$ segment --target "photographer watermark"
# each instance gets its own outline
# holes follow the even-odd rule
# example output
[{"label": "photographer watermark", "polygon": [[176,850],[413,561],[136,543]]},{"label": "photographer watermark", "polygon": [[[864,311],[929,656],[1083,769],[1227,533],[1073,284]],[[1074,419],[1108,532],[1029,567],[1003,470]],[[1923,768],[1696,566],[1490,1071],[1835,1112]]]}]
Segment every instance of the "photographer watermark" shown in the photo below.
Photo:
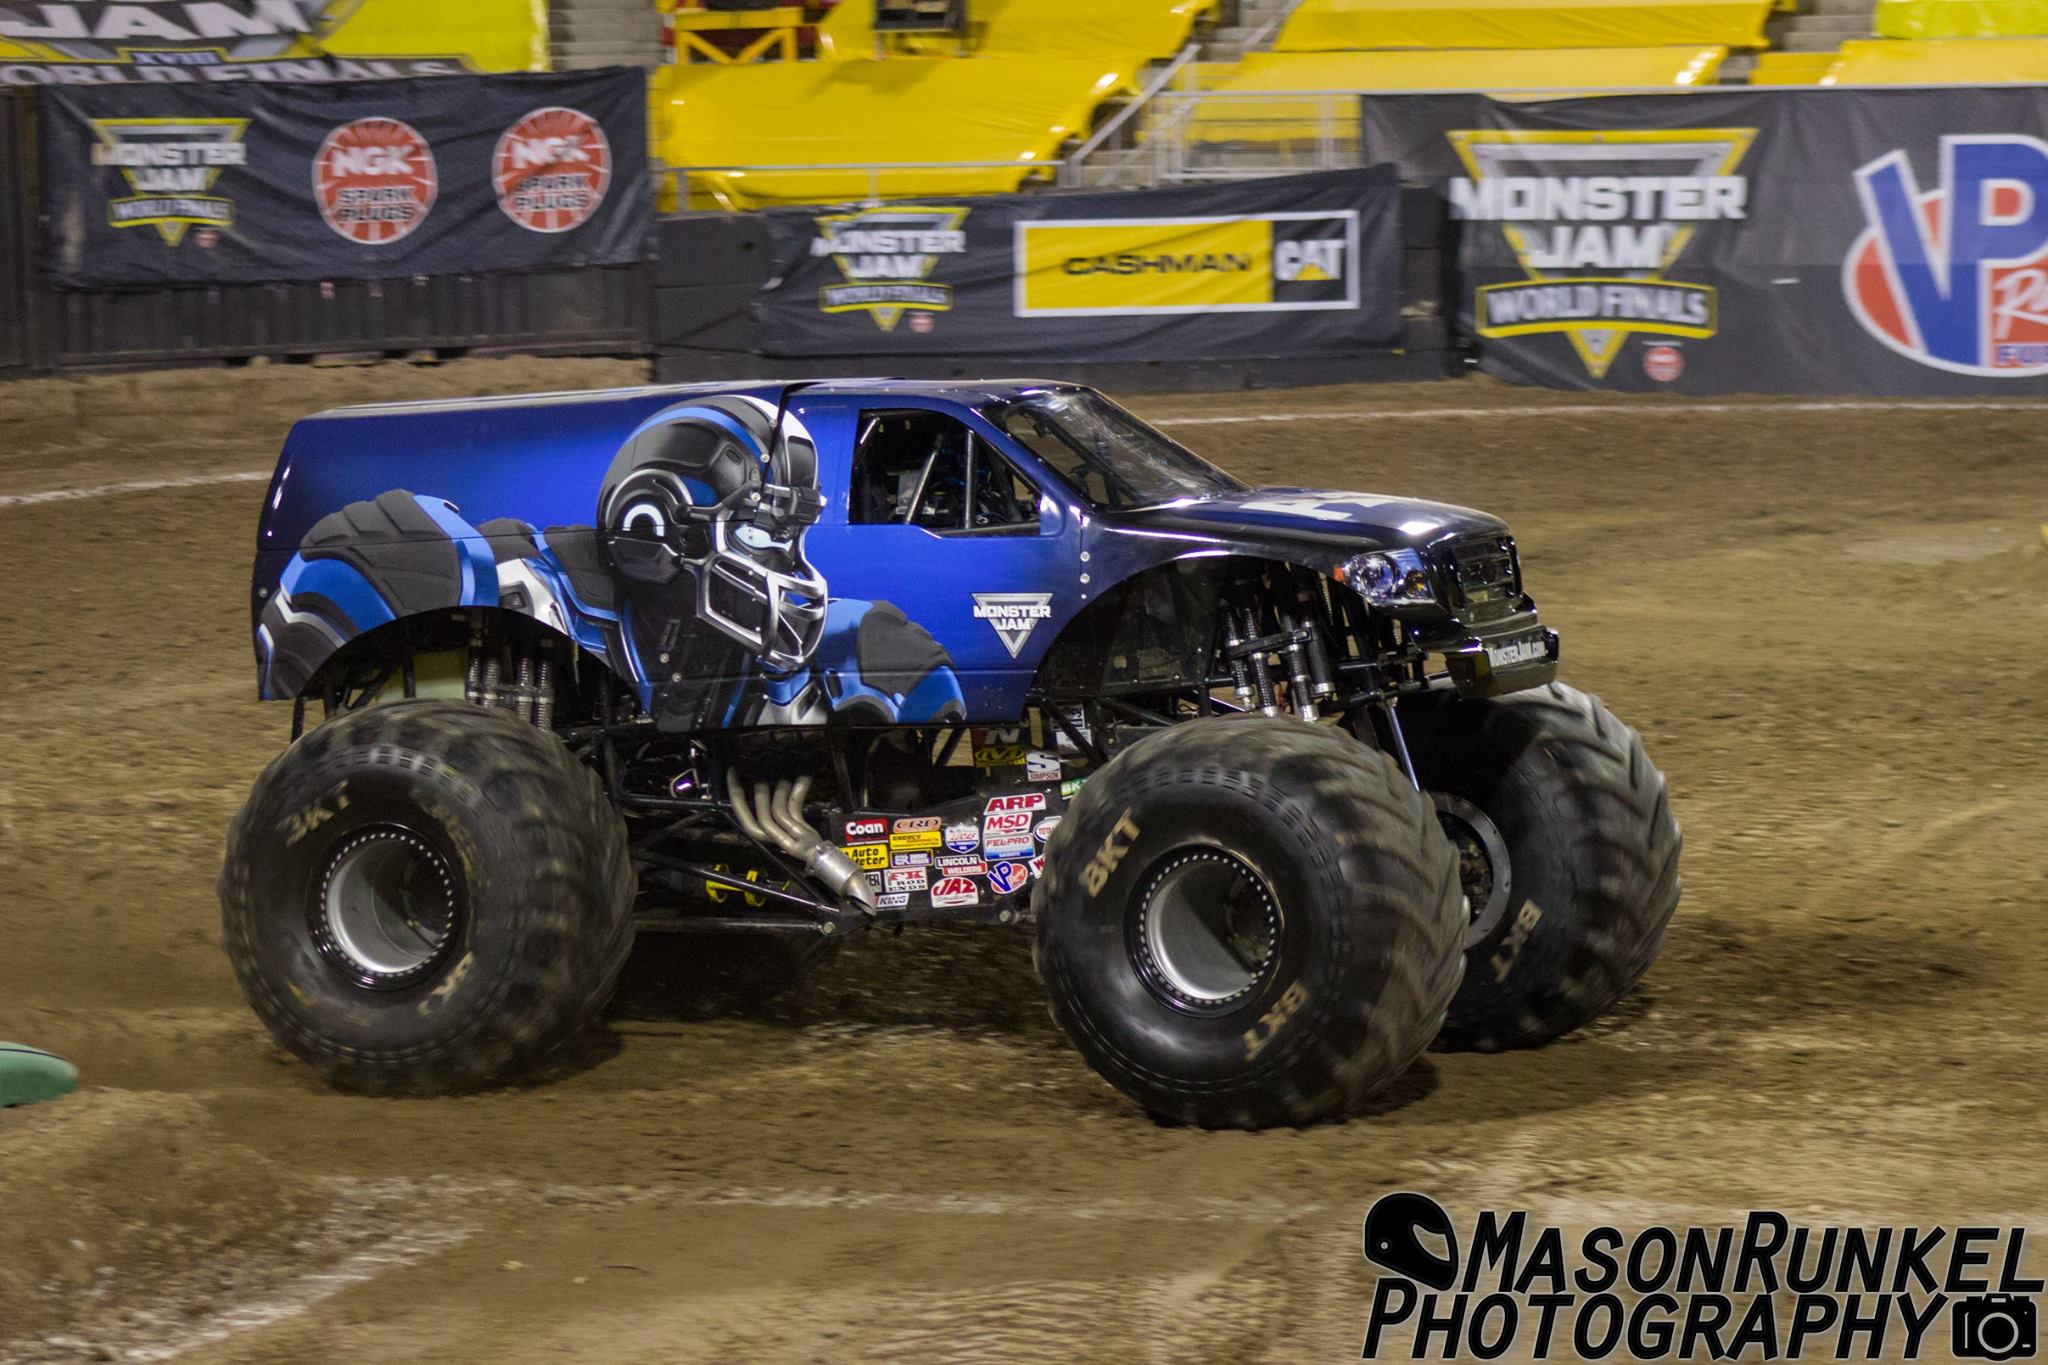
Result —
[{"label": "photographer watermark", "polygon": [[1674,1358],[1702,1361],[1895,1358],[2030,1359],[2036,1355],[2036,1302],[2044,1281],[2024,1275],[2025,1229],[1982,1226],[1805,1226],[1777,1212],[1750,1212],[1740,1226],[1645,1227],[1630,1233],[1603,1224],[1574,1238],[1558,1226],[1537,1224],[1524,1212],[1480,1212],[1463,1238],[1442,1206],[1427,1195],[1399,1192],[1377,1199],[1364,1221],[1363,1252],[1380,1269],[1361,1355],[1369,1360],[1399,1353],[1389,1342],[1393,1328],[1409,1330],[1408,1359],[1495,1359],[1514,1349],[1537,1359]]}]

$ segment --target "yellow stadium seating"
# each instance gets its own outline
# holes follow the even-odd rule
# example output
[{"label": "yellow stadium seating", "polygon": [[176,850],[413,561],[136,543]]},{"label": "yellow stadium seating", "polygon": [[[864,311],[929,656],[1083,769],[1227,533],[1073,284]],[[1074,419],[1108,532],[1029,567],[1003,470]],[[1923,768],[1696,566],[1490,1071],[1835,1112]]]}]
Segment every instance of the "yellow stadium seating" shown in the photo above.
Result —
[{"label": "yellow stadium seating", "polygon": [[[1214,10],[1219,0],[975,0],[969,7],[970,34],[965,43],[941,36],[903,35],[889,39],[896,49],[940,55],[976,54],[1149,60],[1172,55],[1188,42],[1196,22]],[[874,56],[873,0],[841,0],[819,25],[819,54],[826,59],[855,59]]]},{"label": "yellow stadium seating", "polygon": [[[668,66],[654,74],[656,152],[671,168],[801,166],[815,169],[721,171],[690,175],[691,204],[733,208],[931,194],[951,195],[1013,191],[1056,156],[1063,140],[1087,130],[1092,112],[1101,100],[1133,90],[1135,65],[1112,66],[1098,59],[990,57],[966,59],[904,57],[892,60]],[[861,167],[889,163],[977,162],[1002,164],[962,170],[916,169],[870,172]]]},{"label": "yellow stadium seating", "polygon": [[1753,85],[1809,85],[1831,83],[1841,59],[1840,52],[1787,52],[1774,51],[1760,54],[1748,82]]},{"label": "yellow stadium seating", "polygon": [[1763,46],[1763,21],[1772,8],[1772,0],[1305,0],[1286,21],[1274,45],[1277,50],[1294,52],[1392,48],[1548,48],[1647,47],[1687,44]]},{"label": "yellow stadium seating", "polygon": [[1833,77],[1836,84],[1898,84],[1943,83],[1971,84],[2048,82],[2048,39],[2014,38],[2007,39],[1891,40],[1850,41],[1843,44],[1841,63]]},{"label": "yellow stadium seating", "polygon": [[1981,38],[2048,35],[2048,0],[1880,0],[1875,13],[1875,32],[1882,37],[1904,39]]}]

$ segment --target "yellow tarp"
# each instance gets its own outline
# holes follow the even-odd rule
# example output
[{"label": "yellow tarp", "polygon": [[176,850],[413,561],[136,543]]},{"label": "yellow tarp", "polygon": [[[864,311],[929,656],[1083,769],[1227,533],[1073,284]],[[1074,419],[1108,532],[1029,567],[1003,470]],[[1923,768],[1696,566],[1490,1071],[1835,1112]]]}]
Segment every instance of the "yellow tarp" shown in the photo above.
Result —
[{"label": "yellow tarp", "polygon": [[1881,0],[1876,8],[1874,30],[1880,37],[1904,39],[1979,38],[2048,35],[2048,0]]},{"label": "yellow tarp", "polygon": [[355,4],[344,1],[323,6],[289,5],[259,7],[251,16],[238,16],[231,33],[220,32],[222,5],[14,6],[17,15],[0,41],[0,64],[59,64],[128,65],[135,50],[192,54],[210,63],[284,62],[326,55],[361,60],[389,59],[404,69],[420,60],[443,59],[452,67],[484,71],[545,70],[549,68],[549,35],[546,0],[363,0]]},{"label": "yellow tarp", "polygon": [[1833,75],[1835,84],[1998,83],[2048,83],[2048,39],[1964,39],[1924,41],[1867,40],[1844,43],[1841,64]]},{"label": "yellow tarp", "polygon": [[1297,52],[1397,48],[1475,48],[1479,49],[1644,47],[1679,44],[1763,46],[1762,27],[1773,0],[1303,0],[1274,41],[1276,50]]},{"label": "yellow tarp", "polygon": [[1840,61],[1840,54],[1836,52],[1774,52],[1761,53],[1749,79],[1751,85],[1812,85],[1828,82]]},{"label": "yellow tarp", "polygon": [[[669,66],[654,75],[656,154],[672,167],[802,165],[823,169],[702,173],[689,176],[693,198],[738,208],[865,199],[877,191],[885,198],[1011,191],[1057,154],[1064,139],[1085,134],[1092,111],[1104,98],[1132,90],[1133,69],[1094,61],[987,57],[959,59],[905,57],[884,61]],[[857,167],[886,162],[999,162],[999,166],[961,170],[909,169],[870,173]]]},{"label": "yellow tarp", "polygon": [[[1188,42],[1197,19],[1214,10],[1218,0],[974,0],[969,6],[970,35],[965,43],[938,35],[892,35],[892,40],[911,51],[942,55],[961,53],[1102,58],[1142,62],[1172,55]],[[873,0],[840,0],[819,25],[819,56],[829,59],[855,59],[874,56]]]}]

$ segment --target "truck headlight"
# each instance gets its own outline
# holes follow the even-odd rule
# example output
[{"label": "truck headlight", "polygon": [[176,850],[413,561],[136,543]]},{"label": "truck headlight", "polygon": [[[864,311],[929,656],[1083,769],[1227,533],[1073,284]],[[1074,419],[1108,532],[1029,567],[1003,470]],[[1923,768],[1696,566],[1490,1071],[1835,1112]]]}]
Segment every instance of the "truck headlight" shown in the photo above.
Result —
[{"label": "truck headlight", "polygon": [[1413,549],[1398,549],[1357,555],[1333,570],[1333,577],[1350,587],[1373,605],[1384,606],[1432,605],[1435,599],[1428,572],[1420,552]]}]

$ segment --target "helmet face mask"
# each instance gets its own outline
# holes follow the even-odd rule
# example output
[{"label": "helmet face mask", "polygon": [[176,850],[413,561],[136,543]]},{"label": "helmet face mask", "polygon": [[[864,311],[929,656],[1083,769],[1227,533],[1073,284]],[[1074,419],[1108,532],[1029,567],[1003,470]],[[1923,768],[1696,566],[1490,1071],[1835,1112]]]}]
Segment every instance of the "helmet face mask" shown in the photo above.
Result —
[{"label": "helmet face mask", "polygon": [[823,508],[817,487],[815,447],[795,416],[785,413],[778,431],[768,405],[741,398],[717,398],[684,404],[651,420],[615,458],[601,496],[598,519],[616,569],[643,609],[696,620],[750,652],[770,671],[792,672],[809,662],[823,634],[827,585],[804,555],[803,536]]}]

